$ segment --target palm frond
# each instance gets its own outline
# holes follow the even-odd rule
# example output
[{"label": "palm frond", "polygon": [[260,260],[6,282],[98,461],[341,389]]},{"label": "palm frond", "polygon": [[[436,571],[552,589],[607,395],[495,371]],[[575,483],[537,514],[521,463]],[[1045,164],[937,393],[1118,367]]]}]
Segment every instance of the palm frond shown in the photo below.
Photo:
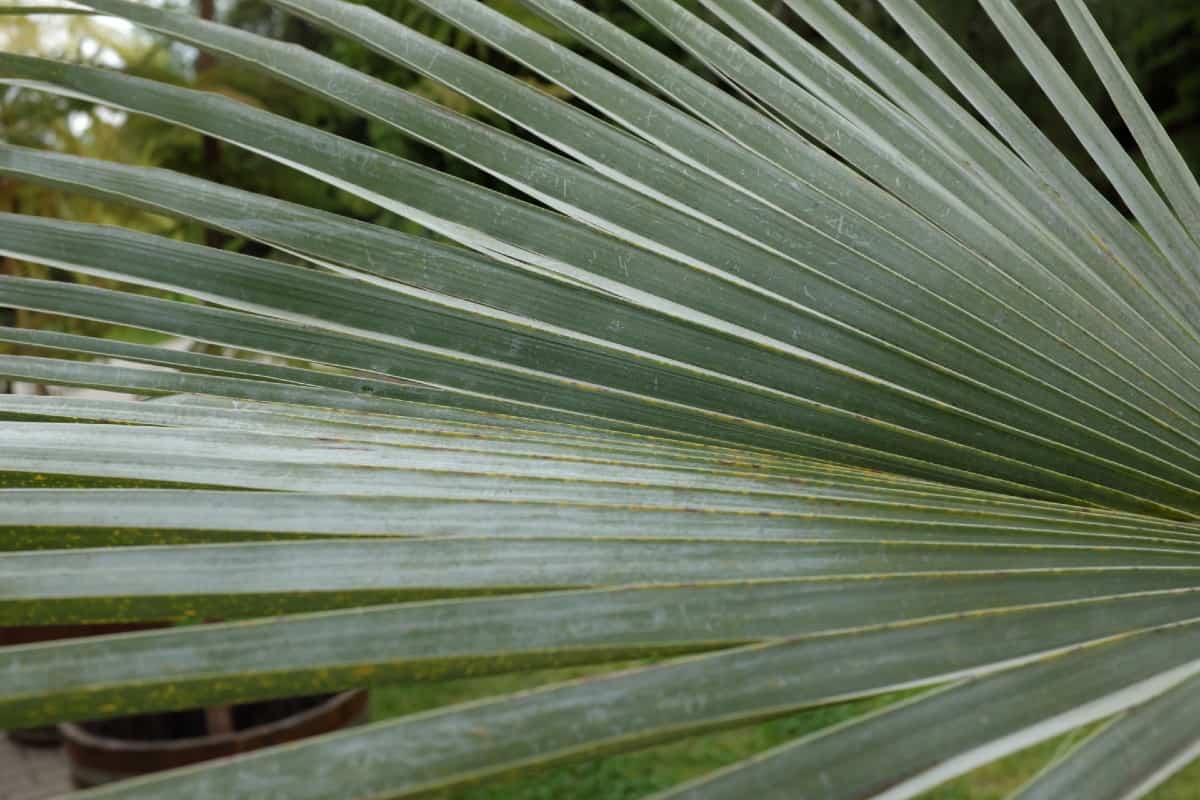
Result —
[{"label": "palm frond", "polygon": [[229,760],[90,790],[91,798],[408,797],[444,791],[850,700],[907,693],[900,701],[665,792],[664,797],[906,798],[1023,747],[1101,721],[1101,727],[1019,792],[1027,800],[1086,785],[1089,798],[1138,798],[1197,755],[1190,719],[1200,667],[1200,292],[1200,189],[1082,1],[1057,3],[1145,155],[1160,195],[1009,0],[980,2],[1136,218],[1128,221],[913,0],[879,1],[973,108],[970,112],[832,0],[787,0],[787,5],[856,66],[850,71],[751,0],[701,0],[704,16],[670,0],[628,0],[628,5],[726,85],[687,69],[573,0],[524,0],[559,36],[550,38],[474,0],[418,0],[425,10],[562,89],[553,96],[366,7],[335,0],[271,0],[274,6],[453,90],[519,130],[515,135],[294,45],[130,0],[90,0],[86,5],[277,79],[474,167],[503,189],[488,188],[223,96],[101,69],[0,52],[0,82],[100,103],[197,131],[304,173],[436,233],[418,236],[178,173],[0,144],[0,176],[157,212],[262,243],[284,257],[257,257],[107,225],[0,213],[0,254],[109,280],[124,288],[0,277],[0,305],[172,334],[229,349],[214,355],[53,331],[0,329],[0,339],[40,353],[0,357],[0,376],[156,398],[0,397],[0,625],[222,618],[225,622],[0,650],[0,726],[23,726],[408,681],[640,660],[623,671],[386,721]]}]

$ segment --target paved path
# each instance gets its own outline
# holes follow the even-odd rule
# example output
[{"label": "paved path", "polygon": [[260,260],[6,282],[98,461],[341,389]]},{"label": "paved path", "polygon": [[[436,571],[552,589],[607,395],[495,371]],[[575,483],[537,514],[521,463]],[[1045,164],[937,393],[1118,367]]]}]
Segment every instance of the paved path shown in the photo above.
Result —
[{"label": "paved path", "polygon": [[16,745],[0,731],[0,800],[39,800],[56,797],[71,790],[66,761],[61,748],[32,748]]}]

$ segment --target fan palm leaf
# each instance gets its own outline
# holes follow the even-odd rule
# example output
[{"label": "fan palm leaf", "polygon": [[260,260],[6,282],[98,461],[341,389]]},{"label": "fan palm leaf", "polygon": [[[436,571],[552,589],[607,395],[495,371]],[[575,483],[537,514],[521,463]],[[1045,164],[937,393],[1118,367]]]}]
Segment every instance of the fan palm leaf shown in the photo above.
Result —
[{"label": "fan palm leaf", "polygon": [[151,210],[264,243],[291,260],[264,259],[110,226],[0,213],[0,253],[154,292],[8,277],[0,279],[0,305],[167,333],[230,348],[218,356],[52,331],[0,329],[0,339],[44,354],[0,357],[4,377],[156,398],[0,397],[0,624],[222,619],[219,623],[0,650],[0,726],[20,726],[383,684],[638,659],[627,670],[389,720],[229,760],[94,789],[91,798],[408,798],[852,700],[920,689],[902,700],[670,790],[663,797],[903,798],[1067,730],[1104,723],[1015,796],[1139,798],[1197,755],[1192,709],[1200,695],[1200,188],[1081,0],[1057,3],[1145,155],[1159,194],[1009,0],[980,2],[1130,210],[1130,221],[1086,179],[913,0],[880,2],[972,107],[964,107],[831,0],[786,0],[855,70],[831,58],[751,0],[702,0],[705,17],[669,0],[627,2],[726,86],[690,71],[572,0],[524,0],[558,35],[553,40],[474,0],[418,0],[426,11],[562,88],[555,97],[365,7],[336,0],[272,0],[273,5],[452,89],[523,131],[513,135],[291,44],[130,0],[90,0],[87,11],[115,16],[285,82],[473,166],[509,189],[499,192],[213,93],[45,59],[0,52],[0,82],[94,101],[198,131],[305,173],[429,229],[435,240],[165,170],[84,159],[0,143],[0,175]]}]

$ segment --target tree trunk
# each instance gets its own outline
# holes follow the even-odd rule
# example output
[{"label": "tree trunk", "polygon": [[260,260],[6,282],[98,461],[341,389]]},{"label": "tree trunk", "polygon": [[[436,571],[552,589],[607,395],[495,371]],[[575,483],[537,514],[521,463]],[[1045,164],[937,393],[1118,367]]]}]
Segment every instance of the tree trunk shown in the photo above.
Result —
[{"label": "tree trunk", "polygon": [[[202,149],[205,178],[219,183],[221,156],[220,140],[205,134],[202,139]],[[198,76],[211,69],[215,62],[214,56],[202,49],[197,58],[196,67]],[[222,247],[226,239],[222,232],[212,228],[205,228],[205,244],[214,247]],[[213,21],[215,13],[215,0],[200,0],[199,14],[203,20]]]}]

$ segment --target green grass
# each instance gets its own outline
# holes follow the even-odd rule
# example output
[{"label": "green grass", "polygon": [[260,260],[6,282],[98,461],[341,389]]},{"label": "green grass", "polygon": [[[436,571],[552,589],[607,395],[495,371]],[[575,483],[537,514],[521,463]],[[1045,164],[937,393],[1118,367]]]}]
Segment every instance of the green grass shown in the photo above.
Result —
[{"label": "green grass", "polygon": [[114,326],[105,331],[104,338],[110,339],[132,344],[159,345],[175,337],[157,331],[119,326]]},{"label": "green grass", "polygon": [[[579,800],[633,800],[762,751],[809,732],[885,704],[893,697],[818,709],[750,727],[686,739],[644,750],[561,767],[504,783],[457,791],[439,796],[439,800],[560,800],[567,797]],[[378,719],[420,711],[448,704],[532,688],[549,683],[613,670],[613,666],[598,668],[575,668],[386,688],[372,691],[372,717]]]},{"label": "green grass", "polygon": [[[744,728],[692,738],[640,751],[559,767],[506,782],[441,794],[436,800],[634,800],[711,771],[813,731],[887,704],[904,695],[889,696],[837,706],[820,708]],[[612,670],[614,666],[595,668],[576,668],[372,689],[372,718],[382,719]],[[925,794],[920,800],[1002,800],[1056,757],[1066,752],[1087,734],[1086,728],[1049,741],[988,765]],[[1200,796],[1200,762],[1196,763],[1146,797],[1150,800],[1194,800]]]}]

